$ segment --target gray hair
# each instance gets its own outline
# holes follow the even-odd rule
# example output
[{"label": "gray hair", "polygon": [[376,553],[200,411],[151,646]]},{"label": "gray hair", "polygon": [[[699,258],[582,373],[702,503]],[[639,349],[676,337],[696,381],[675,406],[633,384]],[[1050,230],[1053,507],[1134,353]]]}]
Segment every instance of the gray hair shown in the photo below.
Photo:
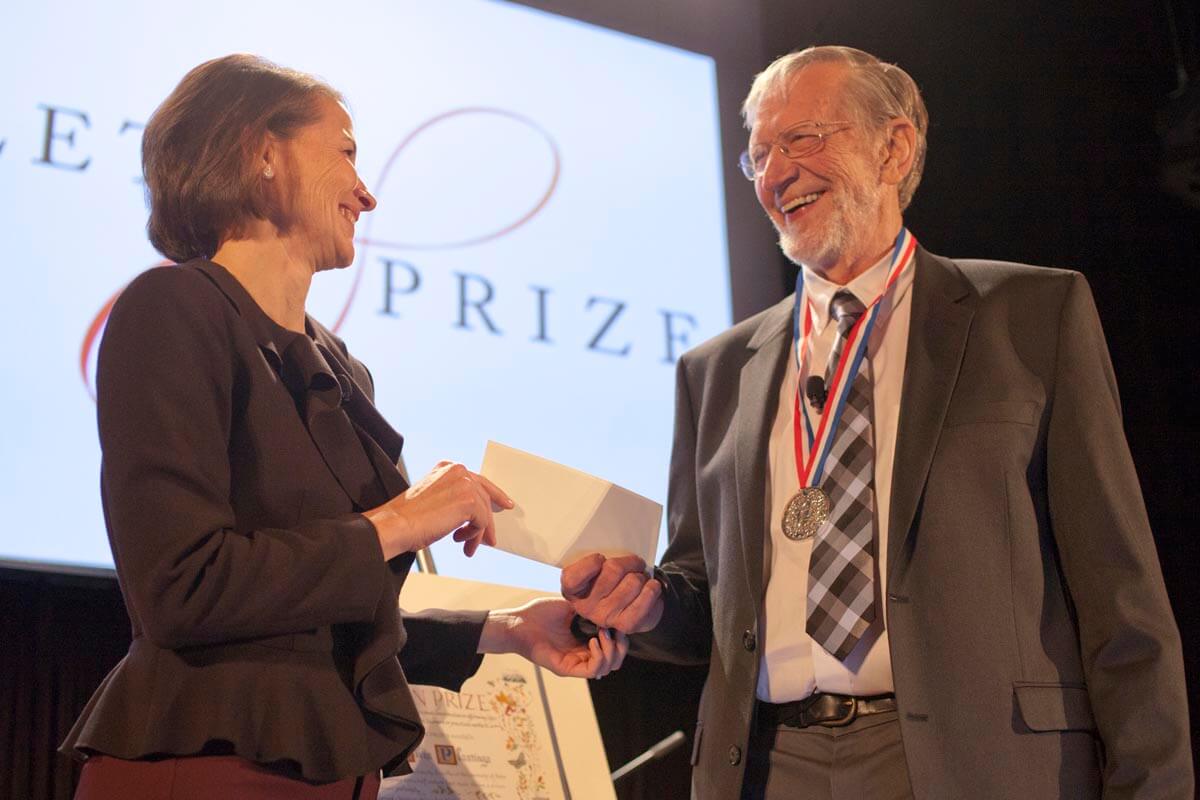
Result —
[{"label": "gray hair", "polygon": [[750,128],[760,105],[768,96],[785,95],[791,79],[804,68],[814,63],[841,63],[850,68],[845,85],[854,113],[868,130],[877,133],[891,120],[902,117],[912,121],[916,131],[916,146],[912,168],[898,186],[900,209],[907,209],[920,181],[925,161],[928,114],[916,82],[901,67],[880,61],[877,57],[858,49],[842,46],[815,46],[780,57],[756,76],[742,107],[742,114],[746,127]]}]

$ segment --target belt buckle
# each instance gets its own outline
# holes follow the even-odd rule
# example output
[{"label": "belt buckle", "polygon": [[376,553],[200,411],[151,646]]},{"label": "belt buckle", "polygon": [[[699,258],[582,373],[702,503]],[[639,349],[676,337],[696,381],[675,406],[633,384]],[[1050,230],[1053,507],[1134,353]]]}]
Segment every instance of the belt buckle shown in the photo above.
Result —
[{"label": "belt buckle", "polygon": [[845,715],[834,720],[822,721],[821,724],[827,727],[841,727],[851,724],[856,718],[858,701],[857,697],[851,696],[847,698],[849,702],[847,711]]}]

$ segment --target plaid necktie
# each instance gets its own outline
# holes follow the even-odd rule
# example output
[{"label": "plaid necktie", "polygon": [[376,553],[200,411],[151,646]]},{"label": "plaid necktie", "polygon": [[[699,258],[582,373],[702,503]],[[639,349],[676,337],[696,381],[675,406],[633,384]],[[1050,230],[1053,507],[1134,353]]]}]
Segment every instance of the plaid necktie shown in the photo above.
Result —
[{"label": "plaid necktie", "polygon": [[[830,501],[830,515],[815,535],[810,560],[806,630],[812,638],[839,660],[847,658],[875,617],[874,590],[874,531],[872,390],[868,360],[863,356],[858,373],[844,379],[852,381],[826,467],[826,474],[822,486]],[[839,329],[827,372],[827,386],[844,348],[850,330],[866,309],[849,291],[840,290],[831,301],[831,313]]]}]

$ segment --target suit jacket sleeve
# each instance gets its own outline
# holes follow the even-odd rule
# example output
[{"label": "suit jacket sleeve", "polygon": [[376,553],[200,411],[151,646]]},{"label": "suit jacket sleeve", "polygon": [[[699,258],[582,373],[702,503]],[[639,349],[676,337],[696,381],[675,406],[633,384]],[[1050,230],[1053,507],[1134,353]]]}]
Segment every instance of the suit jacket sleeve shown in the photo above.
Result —
[{"label": "suit jacket sleeve", "polygon": [[289,633],[337,623],[370,621],[391,580],[372,524],[359,514],[299,523],[293,527],[237,531],[229,499],[232,476],[228,451],[232,419],[237,412],[237,381],[246,356],[237,351],[230,316],[234,312],[207,280],[192,270],[165,268],[147,272],[128,287],[112,311],[100,350],[97,383],[99,430],[103,450],[102,497],[123,591],[146,636],[157,645],[172,648]]},{"label": "suit jacket sleeve", "polygon": [[712,617],[697,494],[696,465],[697,424],[685,356],[678,363],[676,373],[675,431],[670,464],[668,510],[669,545],[654,576],[663,583],[664,612],[661,620],[653,631],[631,637],[631,654],[648,659],[683,664],[708,664],[713,636]]},{"label": "suit jacket sleeve", "polygon": [[1192,797],[1191,760],[1180,641],[1167,598],[1134,467],[1125,440],[1115,382],[1096,310],[1084,278],[1076,274],[1064,300],[1047,443],[1049,509],[1064,576],[1076,608],[1083,665],[1097,726],[1106,749],[1104,798]]}]

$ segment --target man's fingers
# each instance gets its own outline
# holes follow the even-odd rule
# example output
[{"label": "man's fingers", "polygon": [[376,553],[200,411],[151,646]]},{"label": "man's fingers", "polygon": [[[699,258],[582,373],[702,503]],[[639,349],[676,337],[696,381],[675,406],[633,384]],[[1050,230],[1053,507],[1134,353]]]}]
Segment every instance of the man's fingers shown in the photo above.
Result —
[{"label": "man's fingers", "polygon": [[573,601],[588,596],[592,588],[593,582],[601,570],[606,560],[602,554],[593,553],[582,557],[563,568],[560,578],[561,591],[564,598]]},{"label": "man's fingers", "polygon": [[654,627],[661,613],[662,584],[657,579],[649,579],[641,588],[636,597],[613,617],[610,624],[619,631],[630,633],[644,632]]},{"label": "man's fingers", "polygon": [[608,557],[607,561],[612,563],[624,572],[636,572],[647,573],[646,563],[641,557],[631,554],[620,555]]},{"label": "man's fingers", "polygon": [[[614,626],[614,622],[639,595],[647,581],[643,573],[626,573],[617,585],[605,596],[599,599],[592,611],[592,618],[594,622],[607,626]],[[593,589],[593,597],[599,594],[598,589]]]},{"label": "man's fingers", "polygon": [[645,576],[645,562],[638,556],[617,556],[606,559],[588,595],[589,599],[598,602],[602,602],[629,576]]}]

